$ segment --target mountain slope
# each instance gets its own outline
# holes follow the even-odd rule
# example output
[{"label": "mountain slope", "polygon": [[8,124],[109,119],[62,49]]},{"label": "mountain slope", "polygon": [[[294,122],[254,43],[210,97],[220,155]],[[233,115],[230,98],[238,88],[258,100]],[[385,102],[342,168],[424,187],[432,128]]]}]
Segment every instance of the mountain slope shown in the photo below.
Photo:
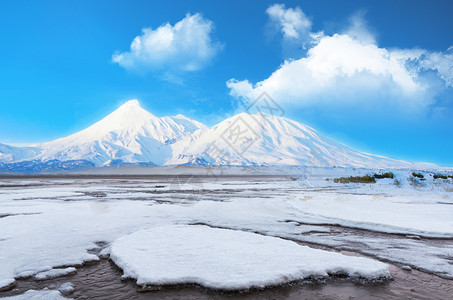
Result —
[{"label": "mountain slope", "polygon": [[174,144],[174,153],[180,153],[167,162],[168,165],[191,164],[236,165],[301,165],[327,167],[339,166],[346,167],[415,167],[412,163],[359,152],[344,145],[322,136],[313,129],[295,121],[282,117],[263,115],[259,113],[252,115],[243,113],[227,119],[210,129]]},{"label": "mountain slope", "polygon": [[131,100],[100,121],[85,129],[67,137],[29,147],[16,147],[0,144],[0,169],[9,171],[32,172],[130,164],[149,165],[225,165],[248,166],[300,166],[386,168],[410,168],[417,169],[438,167],[431,164],[412,163],[359,152],[321,135],[308,126],[286,118],[259,114],[240,114],[225,120],[211,128],[181,115],[173,117],[157,117],[141,108],[137,100]]},{"label": "mountain slope", "polygon": [[171,149],[170,145],[184,138],[199,129],[207,128],[203,124],[189,119],[181,115],[174,117],[167,117],[159,118],[141,108],[137,100],[131,100],[103,119],[88,128],[70,136],[53,141],[36,145],[34,146],[43,150],[34,158],[42,161],[55,160],[87,160],[97,166],[102,165],[107,165],[115,161],[130,163],[145,162],[158,165],[163,163],[171,157]]},{"label": "mountain slope", "polygon": [[34,147],[18,147],[2,144],[0,144],[0,162],[9,163],[7,162],[12,162],[20,160],[28,159],[33,157],[40,153],[41,149]]}]

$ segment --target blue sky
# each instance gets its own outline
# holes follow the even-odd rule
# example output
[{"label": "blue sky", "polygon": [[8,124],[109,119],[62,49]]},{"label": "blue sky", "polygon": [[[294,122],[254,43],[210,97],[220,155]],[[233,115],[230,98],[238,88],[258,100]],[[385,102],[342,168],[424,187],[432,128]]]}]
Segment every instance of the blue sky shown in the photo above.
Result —
[{"label": "blue sky", "polygon": [[[47,141],[79,131],[103,117],[127,100],[137,98],[146,109],[158,116],[182,114],[211,125],[242,110],[262,91],[269,92],[285,111],[285,116],[313,127],[322,133],[362,151],[415,161],[426,161],[453,166],[453,47],[453,1],[330,1],[165,1],[0,1],[0,143],[29,143]],[[131,51],[131,44],[137,36],[141,46]],[[173,44],[166,45],[168,35],[174,35]]]}]

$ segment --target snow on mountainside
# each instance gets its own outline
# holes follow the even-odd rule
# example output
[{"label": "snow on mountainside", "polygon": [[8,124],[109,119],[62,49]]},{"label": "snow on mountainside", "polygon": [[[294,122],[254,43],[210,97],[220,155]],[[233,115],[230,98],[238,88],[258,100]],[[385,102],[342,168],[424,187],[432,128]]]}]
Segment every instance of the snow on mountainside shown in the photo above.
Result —
[{"label": "snow on mountainside", "polygon": [[40,149],[39,148],[31,147],[18,147],[2,144],[0,144],[0,162],[2,162],[7,163],[30,158],[35,156],[40,153]]},{"label": "snow on mountainside", "polygon": [[339,143],[324,137],[308,126],[286,118],[261,114],[249,114],[243,113],[227,119],[211,128],[181,115],[159,118],[140,107],[138,100],[131,100],[97,123],[75,134],[56,140],[27,147],[16,147],[0,144],[0,170],[24,172],[34,172],[129,164],[152,165],[225,165],[248,166],[289,166],[293,165],[331,167],[398,168],[411,168],[416,169],[439,168],[433,164],[412,163],[359,152]]},{"label": "snow on mountainside", "polygon": [[207,127],[202,124],[180,115],[173,117],[167,117],[159,118],[141,108],[137,100],[131,100],[103,119],[88,128],[70,136],[45,143],[35,145],[35,147],[43,149],[41,153],[34,158],[42,161],[55,160],[86,160],[96,165],[107,165],[115,162],[130,163],[147,162],[145,163],[160,165],[170,158],[172,154],[170,145],[175,142],[184,138],[195,131]]},{"label": "snow on mountainside", "polygon": [[329,139],[319,134],[312,128],[287,118],[267,115],[258,113],[254,114],[243,113],[225,120],[207,131],[200,133],[196,137],[192,136],[192,140],[183,140],[172,146],[180,153],[166,163],[170,165],[190,164],[237,165],[298,165],[328,167],[336,166],[347,167],[408,168],[421,167],[434,167],[434,165],[426,164],[415,164],[399,160],[358,152],[342,144]]}]

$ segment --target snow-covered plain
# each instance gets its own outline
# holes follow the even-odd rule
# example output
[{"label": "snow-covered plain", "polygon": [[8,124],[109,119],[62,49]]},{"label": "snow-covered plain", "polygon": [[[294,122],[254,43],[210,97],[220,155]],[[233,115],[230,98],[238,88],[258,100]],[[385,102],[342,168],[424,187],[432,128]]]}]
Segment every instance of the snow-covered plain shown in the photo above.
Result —
[{"label": "snow-covered plain", "polygon": [[[265,176],[226,176],[187,177],[176,185],[173,176],[166,176],[127,178],[92,178],[26,179],[7,179],[0,189],[0,281],[4,287],[19,278],[33,276],[41,272],[58,273],[61,269],[100,259],[98,253],[109,254],[112,242],[141,230],[150,230],[163,226],[206,224],[210,227],[252,232],[358,252],[383,260],[406,265],[447,278],[453,278],[453,266],[450,261],[453,256],[453,180],[433,180],[431,175],[425,174],[426,179],[420,186],[409,180],[411,171],[395,173],[400,182],[399,186],[389,179],[383,179],[374,184],[339,184],[324,179],[341,176],[363,174],[375,170],[349,169],[293,169],[291,175]],[[349,263],[338,265],[346,271]],[[445,239],[434,241],[425,237]]]}]

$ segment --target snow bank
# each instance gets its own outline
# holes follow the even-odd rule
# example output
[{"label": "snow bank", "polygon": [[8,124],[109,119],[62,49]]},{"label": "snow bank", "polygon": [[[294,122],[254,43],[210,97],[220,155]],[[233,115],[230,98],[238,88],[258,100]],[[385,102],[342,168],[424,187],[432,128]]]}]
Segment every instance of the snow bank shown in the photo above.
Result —
[{"label": "snow bank", "polygon": [[59,269],[52,269],[48,271],[41,272],[35,275],[35,279],[38,280],[45,280],[54,278],[62,276],[69,275],[73,274],[77,272],[76,268],[72,267],[67,267],[69,268]]},{"label": "snow bank", "polygon": [[51,290],[49,290],[46,288],[42,290],[29,290],[23,294],[15,296],[7,297],[1,299],[20,300],[54,300],[65,299],[67,298],[63,297],[59,291]]},{"label": "snow bank", "polygon": [[377,278],[382,277],[391,277],[386,264],[373,260],[360,257],[351,257],[337,253],[309,248],[287,240],[245,232],[199,226],[176,225],[161,227],[140,231],[116,240],[112,245],[111,252],[111,258],[124,272],[123,277],[136,279],[138,285],[158,285],[192,283],[200,284],[206,287],[225,290],[238,290],[252,288],[261,288],[272,285],[276,285],[313,276],[322,277],[337,273],[343,273],[353,277]]},{"label": "snow bank", "polygon": [[334,223],[354,227],[392,233],[413,234],[434,237],[453,237],[453,208],[450,197],[443,198],[441,194],[417,193],[379,195],[330,193],[306,192],[302,200],[298,199],[289,203],[294,209],[304,213],[326,218],[326,223]]},{"label": "snow bank", "polygon": [[0,282],[0,291],[7,290],[12,287],[16,284],[16,282],[14,278],[8,278],[6,279],[1,279]]}]

